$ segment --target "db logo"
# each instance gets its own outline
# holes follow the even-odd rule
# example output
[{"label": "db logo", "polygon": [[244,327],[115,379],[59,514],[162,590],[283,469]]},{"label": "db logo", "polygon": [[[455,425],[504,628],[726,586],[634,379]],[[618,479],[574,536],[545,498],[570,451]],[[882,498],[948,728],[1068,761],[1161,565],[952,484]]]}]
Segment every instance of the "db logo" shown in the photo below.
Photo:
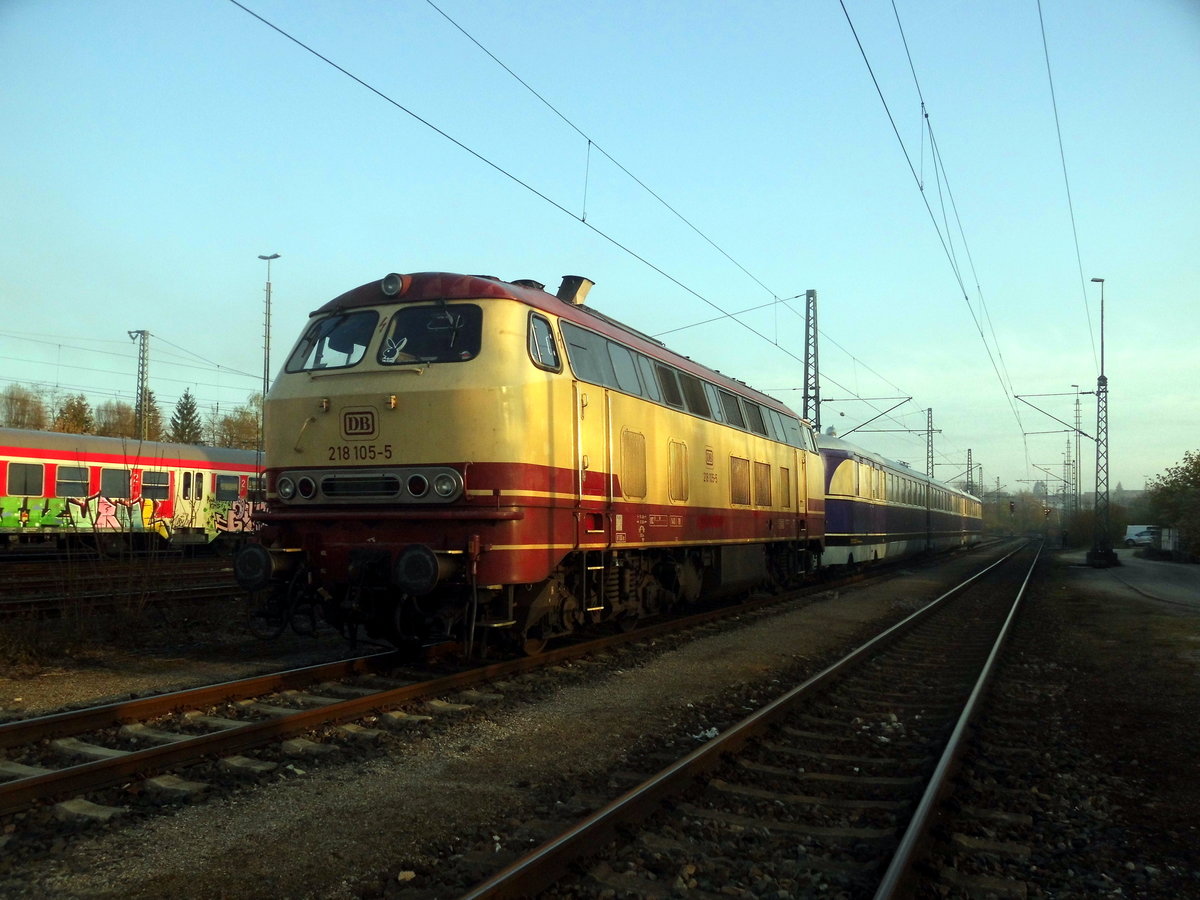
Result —
[{"label": "db logo", "polygon": [[377,429],[375,412],[373,408],[345,409],[342,414],[342,434],[348,439],[370,439],[376,437]]}]

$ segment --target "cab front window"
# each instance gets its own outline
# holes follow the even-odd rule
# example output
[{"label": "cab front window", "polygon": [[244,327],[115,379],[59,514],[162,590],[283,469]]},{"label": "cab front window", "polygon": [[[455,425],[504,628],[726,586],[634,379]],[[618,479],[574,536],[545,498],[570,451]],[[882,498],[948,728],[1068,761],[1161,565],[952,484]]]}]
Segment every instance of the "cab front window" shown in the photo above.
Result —
[{"label": "cab front window", "polygon": [[290,373],[348,367],[358,364],[364,356],[378,322],[378,313],[371,310],[335,315],[313,322],[304,334],[287,362],[286,371]]},{"label": "cab front window", "polygon": [[398,310],[393,316],[379,349],[378,360],[381,365],[400,365],[416,363],[434,363],[467,361],[476,357],[480,352],[482,329],[482,310],[479,306],[464,304],[410,307]]}]

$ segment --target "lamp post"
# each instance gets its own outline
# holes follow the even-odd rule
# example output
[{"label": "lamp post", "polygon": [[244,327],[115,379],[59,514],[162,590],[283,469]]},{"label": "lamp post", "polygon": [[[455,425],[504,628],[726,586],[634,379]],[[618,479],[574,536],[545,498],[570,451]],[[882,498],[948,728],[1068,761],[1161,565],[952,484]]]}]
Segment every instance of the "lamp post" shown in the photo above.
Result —
[{"label": "lamp post", "polygon": [[261,458],[263,450],[265,425],[265,399],[270,385],[270,336],[271,314],[271,261],[280,258],[280,254],[273,253],[268,255],[258,255],[259,259],[267,262],[267,275],[265,289],[264,337],[263,341],[264,353],[262,395],[261,394],[258,442],[259,466],[261,470]]},{"label": "lamp post", "polygon": [[1108,477],[1107,404],[1107,380],[1105,369],[1104,311],[1104,278],[1091,278],[1092,283],[1100,283],[1100,373],[1097,380],[1097,431],[1096,498],[1094,508],[1094,536],[1092,549],[1087,555],[1087,562],[1094,567],[1106,567],[1120,564],[1112,548],[1110,532]]}]

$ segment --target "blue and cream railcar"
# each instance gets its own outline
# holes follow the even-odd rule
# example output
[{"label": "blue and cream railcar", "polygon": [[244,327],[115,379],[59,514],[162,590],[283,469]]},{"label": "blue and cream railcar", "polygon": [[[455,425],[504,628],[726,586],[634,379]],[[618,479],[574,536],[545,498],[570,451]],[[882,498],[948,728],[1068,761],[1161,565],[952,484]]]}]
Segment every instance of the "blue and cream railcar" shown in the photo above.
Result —
[{"label": "blue and cream railcar", "polygon": [[825,468],[826,500],[826,543],[824,561],[826,565],[858,564],[971,545],[979,540],[982,521],[981,500],[958,489],[932,479],[902,464],[858,447],[832,434],[822,434],[816,439]]}]

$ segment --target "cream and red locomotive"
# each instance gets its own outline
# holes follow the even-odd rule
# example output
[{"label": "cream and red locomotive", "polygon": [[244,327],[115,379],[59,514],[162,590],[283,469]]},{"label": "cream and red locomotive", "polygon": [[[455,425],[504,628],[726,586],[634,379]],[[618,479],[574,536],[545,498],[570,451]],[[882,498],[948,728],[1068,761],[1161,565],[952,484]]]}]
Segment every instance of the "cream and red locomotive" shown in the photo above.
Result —
[{"label": "cream and red locomotive", "polygon": [[325,619],[352,634],[359,627],[395,642],[461,641],[469,649],[489,635],[533,653],[549,639],[601,621],[629,623],[676,605],[796,580],[819,563],[824,543],[824,474],[811,429],[781,403],[674,352],[583,304],[591,281],[568,276],[554,296],[534,282],[442,273],[393,274],[349,291],[315,311],[270,392],[265,407],[267,501],[259,543],[244,549],[234,563],[240,584],[264,598],[256,612],[260,625],[282,628],[302,607],[319,606]]}]

